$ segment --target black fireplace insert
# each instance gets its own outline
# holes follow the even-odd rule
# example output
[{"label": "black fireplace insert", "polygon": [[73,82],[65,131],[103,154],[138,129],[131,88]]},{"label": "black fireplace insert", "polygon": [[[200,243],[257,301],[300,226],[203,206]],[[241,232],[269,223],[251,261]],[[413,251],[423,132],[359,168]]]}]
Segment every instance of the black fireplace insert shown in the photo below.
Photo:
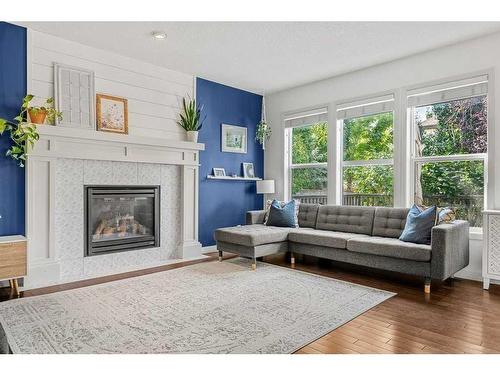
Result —
[{"label": "black fireplace insert", "polygon": [[159,247],[160,221],[160,205],[159,186],[85,186],[85,242],[86,256],[96,255],[106,253],[155,247]]}]

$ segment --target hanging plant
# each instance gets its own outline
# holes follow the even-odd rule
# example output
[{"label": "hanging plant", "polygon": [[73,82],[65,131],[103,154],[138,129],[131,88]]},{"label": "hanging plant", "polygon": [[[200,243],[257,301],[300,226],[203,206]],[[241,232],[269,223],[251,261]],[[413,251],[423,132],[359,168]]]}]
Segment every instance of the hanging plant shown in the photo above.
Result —
[{"label": "hanging plant", "polygon": [[263,147],[264,149],[265,145],[265,142],[270,138],[272,131],[270,126],[263,120],[261,120],[257,126],[255,140],[259,142]]},{"label": "hanging plant", "polygon": [[52,105],[54,99],[48,98],[44,107],[30,107],[30,103],[34,96],[29,94],[23,98],[20,114],[15,117],[13,122],[0,118],[0,136],[6,131],[10,131],[10,137],[13,143],[11,147],[7,150],[6,154],[16,161],[20,167],[24,167],[27,155],[29,151],[39,138],[35,123],[27,121],[27,114],[30,113],[30,117],[32,121],[37,121],[39,113],[44,113],[42,124],[46,116],[50,122],[54,122],[55,118],[62,119],[62,114],[54,109]]},{"label": "hanging plant", "polygon": [[255,140],[259,142],[262,146],[263,150],[265,150],[265,145],[266,141],[270,139],[272,131],[270,125],[268,125],[266,120],[265,113],[265,97],[263,94],[262,99],[262,107],[261,120],[257,126],[256,131],[256,135]]}]

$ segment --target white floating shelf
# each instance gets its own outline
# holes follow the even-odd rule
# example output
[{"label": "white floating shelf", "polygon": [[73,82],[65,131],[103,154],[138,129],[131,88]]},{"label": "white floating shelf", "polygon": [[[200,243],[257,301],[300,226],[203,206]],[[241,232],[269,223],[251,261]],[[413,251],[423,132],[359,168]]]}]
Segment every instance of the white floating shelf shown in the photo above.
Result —
[{"label": "white floating shelf", "polygon": [[259,181],[263,179],[261,178],[256,178],[258,177],[252,178],[248,178],[237,176],[238,177],[225,176],[221,176],[207,175],[207,179],[218,180],[226,180],[245,181]]}]

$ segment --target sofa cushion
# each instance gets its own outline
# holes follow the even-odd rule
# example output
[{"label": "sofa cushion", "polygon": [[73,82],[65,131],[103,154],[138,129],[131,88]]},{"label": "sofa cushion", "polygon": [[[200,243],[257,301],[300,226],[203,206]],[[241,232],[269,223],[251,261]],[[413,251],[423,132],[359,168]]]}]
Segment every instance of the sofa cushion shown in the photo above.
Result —
[{"label": "sofa cushion", "polygon": [[357,233],[371,235],[372,231],[375,208],[373,207],[345,206],[324,205],[319,207],[316,228],[318,229],[353,233]]},{"label": "sofa cushion", "polygon": [[420,210],[418,206],[414,204],[408,213],[405,227],[399,239],[405,242],[408,242],[422,244],[431,244],[431,233],[432,227],[436,225],[437,215],[437,207],[433,206],[422,211]]},{"label": "sofa cushion", "polygon": [[290,231],[288,237],[289,241],[299,243],[342,249],[346,249],[347,240],[353,238],[358,238],[369,237],[368,235],[353,233],[329,231],[310,228],[300,228]]},{"label": "sofa cushion", "polygon": [[298,220],[299,227],[315,228],[319,206],[319,204],[304,204],[302,203],[299,205]]},{"label": "sofa cushion", "polygon": [[403,259],[426,262],[431,260],[431,246],[427,245],[404,242],[396,238],[379,237],[373,236],[374,237],[358,238],[354,238],[347,241],[347,250],[355,252]]},{"label": "sofa cushion", "polygon": [[292,200],[283,205],[277,200],[273,200],[273,201],[270,207],[269,216],[265,226],[289,227],[293,228],[297,227],[296,222],[299,223],[296,214],[296,204],[295,200]]},{"label": "sofa cushion", "polygon": [[377,207],[375,212],[372,236],[399,238],[405,226],[408,213],[409,209],[405,208],[397,208]]},{"label": "sofa cushion", "polygon": [[252,225],[249,225],[217,229],[214,234],[214,240],[228,243],[232,243],[247,246],[256,246],[264,244],[286,241],[289,232],[292,228],[277,227],[262,225],[264,224],[256,224]]},{"label": "sofa cushion", "polygon": [[[267,224],[269,217],[270,212],[270,208],[273,203],[274,202],[278,202],[279,206],[283,207],[288,203],[291,201],[279,201],[275,199],[271,200],[267,200],[265,204],[264,210],[265,212],[263,224]],[[295,203],[295,227],[299,227],[298,219],[298,215],[300,203],[300,200],[296,199],[292,199]]]}]

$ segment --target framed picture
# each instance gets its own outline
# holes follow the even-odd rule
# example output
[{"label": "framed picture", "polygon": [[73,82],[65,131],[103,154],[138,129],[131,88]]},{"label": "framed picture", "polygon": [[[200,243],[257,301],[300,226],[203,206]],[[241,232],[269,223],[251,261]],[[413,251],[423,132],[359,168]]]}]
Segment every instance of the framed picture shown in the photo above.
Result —
[{"label": "framed picture", "polygon": [[226,173],[224,168],[213,168],[213,175],[216,177],[222,177],[226,176]]},{"label": "framed picture", "polygon": [[243,127],[225,124],[222,124],[221,129],[221,144],[222,152],[243,153],[247,153],[247,128]]},{"label": "framed picture", "polygon": [[92,71],[57,63],[54,63],[54,84],[55,110],[62,112],[63,116],[62,120],[56,119],[56,125],[77,128],[82,128],[90,130],[95,130],[96,119],[95,118],[95,107],[94,72]]},{"label": "framed picture", "polygon": [[128,114],[127,99],[123,98],[100,94],[96,94],[97,130],[102,131],[111,132],[115,133],[128,134]]},{"label": "framed picture", "polygon": [[242,163],[243,171],[243,177],[248,178],[255,178],[255,175],[253,163]]}]

